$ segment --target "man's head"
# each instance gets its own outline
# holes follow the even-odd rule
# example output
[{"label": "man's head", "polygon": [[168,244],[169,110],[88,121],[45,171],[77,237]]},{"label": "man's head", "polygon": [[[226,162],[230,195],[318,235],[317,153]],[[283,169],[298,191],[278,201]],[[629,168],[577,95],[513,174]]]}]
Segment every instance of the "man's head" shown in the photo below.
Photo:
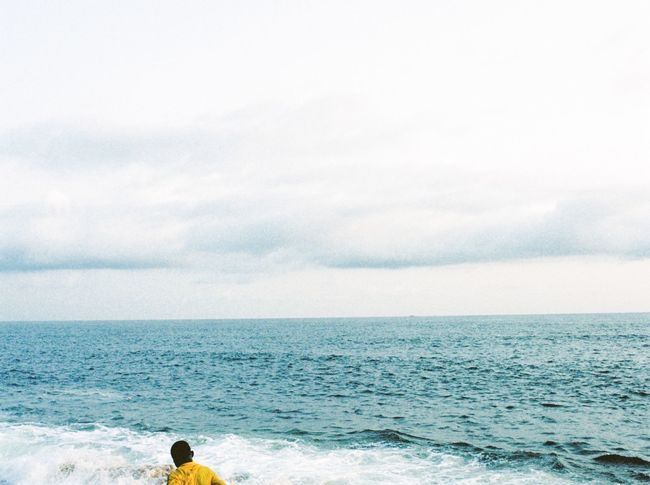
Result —
[{"label": "man's head", "polygon": [[192,461],[194,453],[191,449],[189,444],[185,441],[181,440],[174,443],[171,448],[171,455],[175,465],[178,467],[184,463]]}]

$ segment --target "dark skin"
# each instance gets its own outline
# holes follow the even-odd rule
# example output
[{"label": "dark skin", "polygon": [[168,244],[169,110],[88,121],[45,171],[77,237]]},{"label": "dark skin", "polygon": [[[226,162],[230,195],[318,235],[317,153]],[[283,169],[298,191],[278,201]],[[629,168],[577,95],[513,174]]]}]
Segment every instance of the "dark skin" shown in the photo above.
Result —
[{"label": "dark skin", "polygon": [[191,450],[189,455],[184,458],[173,458],[174,463],[176,467],[180,467],[182,464],[187,463],[193,461],[194,452],[195,451]]}]

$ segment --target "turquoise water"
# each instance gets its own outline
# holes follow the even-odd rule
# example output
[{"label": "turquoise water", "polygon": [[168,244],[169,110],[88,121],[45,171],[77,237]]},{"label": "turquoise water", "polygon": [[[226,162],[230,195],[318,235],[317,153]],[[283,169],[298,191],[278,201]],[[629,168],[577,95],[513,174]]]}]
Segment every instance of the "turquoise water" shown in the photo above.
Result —
[{"label": "turquoise water", "polygon": [[625,483],[650,479],[650,314],[275,320],[0,323],[0,483],[162,483],[160,465],[171,463],[166,451],[175,439],[186,438],[194,445],[197,461],[211,465],[230,483],[356,484],[375,483]]}]

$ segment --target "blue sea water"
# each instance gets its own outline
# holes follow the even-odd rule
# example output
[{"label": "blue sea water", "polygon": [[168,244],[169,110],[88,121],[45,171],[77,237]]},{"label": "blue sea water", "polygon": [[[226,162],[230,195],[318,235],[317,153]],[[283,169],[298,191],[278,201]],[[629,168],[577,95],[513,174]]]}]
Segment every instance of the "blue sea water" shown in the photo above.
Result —
[{"label": "blue sea water", "polygon": [[64,483],[163,483],[170,461],[167,450],[174,439],[189,439],[196,452],[196,460],[212,467],[231,484],[322,484],[547,483],[631,483],[650,479],[650,314],[270,320],[74,322],[0,322],[0,484]]}]

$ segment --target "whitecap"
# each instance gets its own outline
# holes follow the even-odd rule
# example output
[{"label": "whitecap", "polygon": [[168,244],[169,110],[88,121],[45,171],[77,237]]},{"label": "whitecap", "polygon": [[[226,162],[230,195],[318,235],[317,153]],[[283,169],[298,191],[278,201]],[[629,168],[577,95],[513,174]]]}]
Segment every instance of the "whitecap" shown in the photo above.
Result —
[{"label": "whitecap", "polygon": [[[220,436],[185,436],[193,445],[196,460],[211,467],[231,485],[357,485],[389,483],[396,485],[437,484],[560,484],[571,482],[539,470],[491,470],[478,461],[436,452],[422,452],[412,448],[380,447],[325,449],[295,441],[249,438],[233,435]],[[170,444],[180,437],[164,433],[135,432],[124,428],[92,427],[51,427],[33,424],[16,424],[0,423],[0,476],[10,485],[24,485],[37,483],[78,484],[163,484],[172,464],[168,452]]]}]

